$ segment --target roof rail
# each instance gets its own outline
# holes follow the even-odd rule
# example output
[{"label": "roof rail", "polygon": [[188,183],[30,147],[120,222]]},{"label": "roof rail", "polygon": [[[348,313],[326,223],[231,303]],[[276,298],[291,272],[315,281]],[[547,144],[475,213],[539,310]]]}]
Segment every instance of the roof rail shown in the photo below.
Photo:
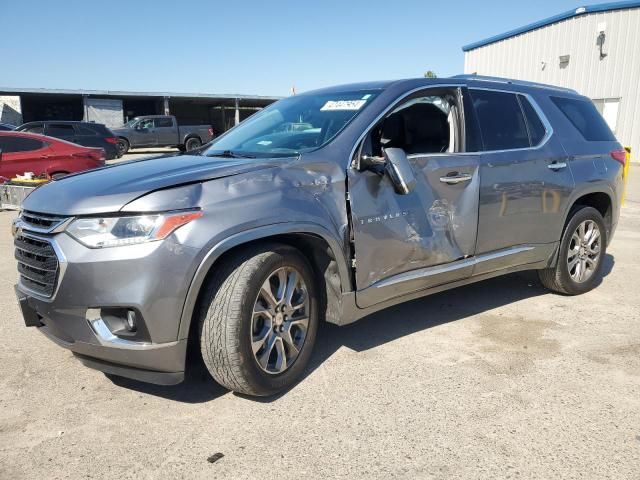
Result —
[{"label": "roof rail", "polygon": [[496,83],[510,84],[529,87],[538,88],[550,89],[569,93],[578,94],[574,89],[563,87],[522,80],[511,79],[500,77],[488,76],[473,74],[461,74],[450,77],[455,78]]}]

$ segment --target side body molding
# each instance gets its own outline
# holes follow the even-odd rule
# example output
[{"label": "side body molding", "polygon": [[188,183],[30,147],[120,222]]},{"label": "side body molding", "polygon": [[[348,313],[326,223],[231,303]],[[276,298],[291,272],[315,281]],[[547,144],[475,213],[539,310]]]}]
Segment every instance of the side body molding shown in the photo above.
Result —
[{"label": "side body molding", "polygon": [[[249,242],[285,234],[304,234],[319,237],[326,241],[334,256],[343,292],[336,292],[334,300],[339,300],[343,294],[351,290],[351,283],[350,272],[341,247],[341,242],[326,228],[316,223],[296,222],[285,222],[263,226],[237,233],[226,238],[213,246],[207,253],[197,269],[191,282],[182,312],[178,334],[178,339],[184,339],[188,338],[191,322],[200,291],[208,273],[216,261],[226,252],[233,248]],[[339,316],[342,312],[341,305],[336,306],[335,302],[328,301],[334,304],[329,307],[338,311],[332,312],[332,316]]]}]

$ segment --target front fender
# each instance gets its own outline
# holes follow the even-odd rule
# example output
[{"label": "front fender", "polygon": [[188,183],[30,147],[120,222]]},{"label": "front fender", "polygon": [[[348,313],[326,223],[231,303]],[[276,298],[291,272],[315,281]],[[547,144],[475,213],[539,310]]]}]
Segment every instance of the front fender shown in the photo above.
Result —
[{"label": "front fender", "polygon": [[267,225],[240,232],[229,236],[218,242],[207,252],[197,268],[188,290],[180,321],[178,339],[188,338],[190,327],[198,297],[208,273],[217,260],[226,252],[235,247],[254,241],[285,234],[307,234],[319,237],[326,241],[332,251],[338,267],[338,271],[343,288],[350,289],[351,282],[348,266],[340,246],[341,242],[326,228],[316,223],[300,222],[288,222]]}]

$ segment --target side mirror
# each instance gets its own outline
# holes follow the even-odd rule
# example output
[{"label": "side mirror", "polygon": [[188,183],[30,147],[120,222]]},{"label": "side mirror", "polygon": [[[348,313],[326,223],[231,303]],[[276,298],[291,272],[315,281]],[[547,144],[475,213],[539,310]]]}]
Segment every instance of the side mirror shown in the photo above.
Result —
[{"label": "side mirror", "polygon": [[416,183],[416,179],[411,166],[404,151],[400,148],[387,148],[383,150],[385,161],[385,171],[394,185],[396,193],[403,195],[410,193],[415,187]]}]

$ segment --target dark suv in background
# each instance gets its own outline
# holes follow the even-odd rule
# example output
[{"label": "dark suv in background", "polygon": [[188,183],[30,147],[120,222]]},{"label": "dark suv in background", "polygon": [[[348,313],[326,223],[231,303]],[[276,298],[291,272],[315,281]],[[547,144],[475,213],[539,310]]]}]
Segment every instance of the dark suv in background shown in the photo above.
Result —
[{"label": "dark suv in background", "polygon": [[17,131],[40,134],[65,140],[82,146],[102,148],[105,152],[106,160],[112,160],[121,156],[117,145],[118,140],[114,133],[104,125],[90,122],[70,121],[35,121],[26,123],[16,128]]},{"label": "dark suv in background", "polygon": [[606,262],[605,255],[618,221],[625,153],[591,101],[576,91],[523,82],[470,76],[369,83],[341,86],[300,94],[276,102],[192,154],[173,155],[112,166],[45,184],[27,197],[14,227],[20,281],[16,289],[26,322],[76,354],[86,365],[114,374],[157,383],[175,383],[183,380],[188,346],[200,353],[213,379],[234,391],[267,396],[291,386],[302,374],[309,361],[320,321],[344,325],[384,308],[433,293],[515,271],[534,269],[547,289],[567,295],[583,294],[598,285]]}]

